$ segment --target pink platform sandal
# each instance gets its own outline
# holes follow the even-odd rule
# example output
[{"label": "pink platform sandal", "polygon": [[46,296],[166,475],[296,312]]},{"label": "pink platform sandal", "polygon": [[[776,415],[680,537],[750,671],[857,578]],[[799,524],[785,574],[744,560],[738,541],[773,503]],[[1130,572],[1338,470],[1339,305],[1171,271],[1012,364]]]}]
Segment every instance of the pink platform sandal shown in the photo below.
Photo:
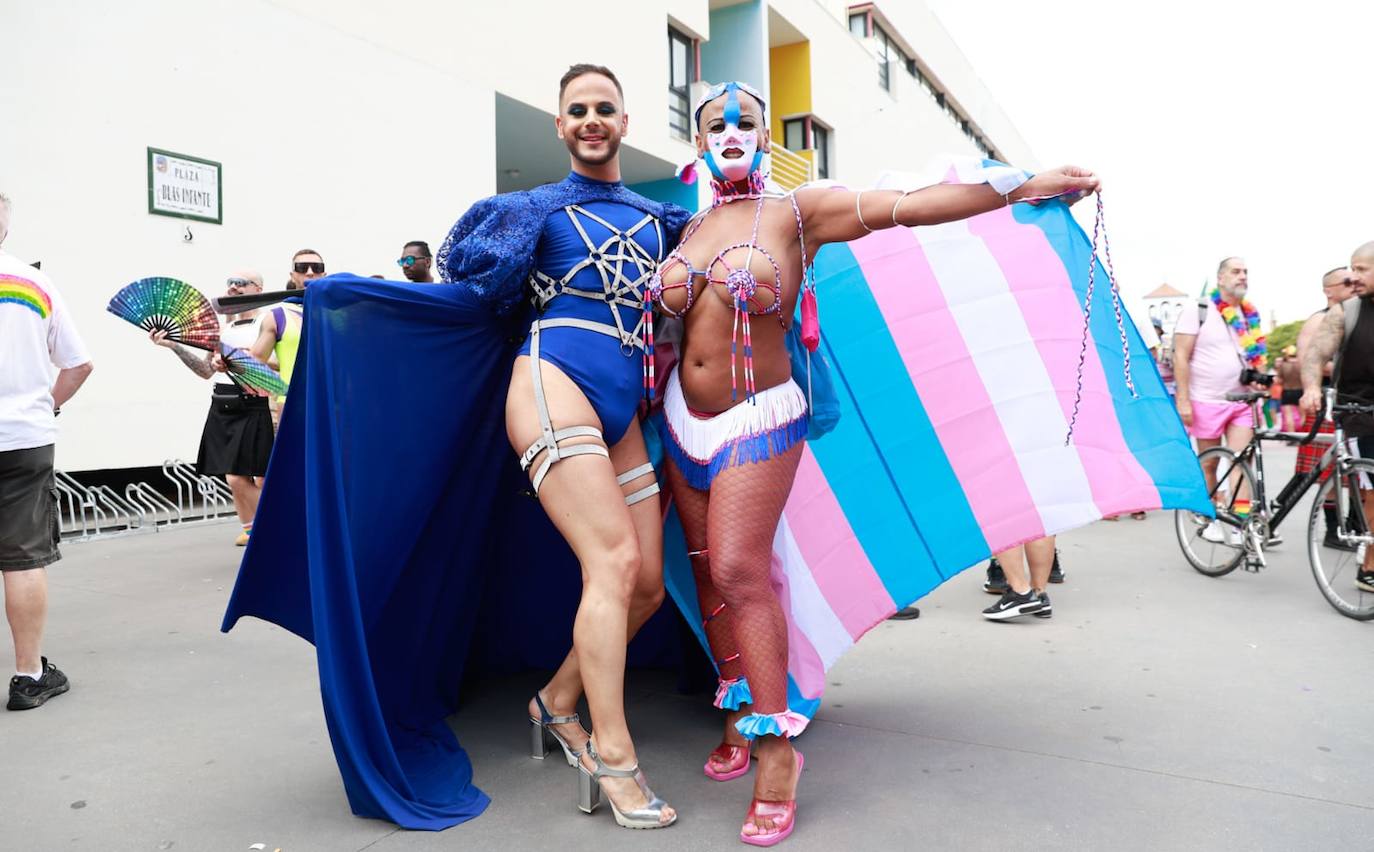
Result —
[{"label": "pink platform sandal", "polygon": [[[732,780],[748,773],[750,768],[751,750],[750,745],[738,746],[723,741],[711,753],[703,769],[705,775],[713,780],[721,782]],[[716,765],[724,765],[718,769]]]},{"label": "pink platform sandal", "polygon": [[[796,783],[794,783],[794,799],[782,802],[766,801],[755,798],[751,802],[740,836],[742,842],[749,845],[761,847],[770,847],[789,837],[795,827],[797,810],[795,789],[799,782],[805,759],[800,752],[796,752]],[[758,829],[755,822],[760,817],[771,819],[775,827],[771,831],[763,832]],[[748,833],[751,827],[757,832],[753,834]]]}]

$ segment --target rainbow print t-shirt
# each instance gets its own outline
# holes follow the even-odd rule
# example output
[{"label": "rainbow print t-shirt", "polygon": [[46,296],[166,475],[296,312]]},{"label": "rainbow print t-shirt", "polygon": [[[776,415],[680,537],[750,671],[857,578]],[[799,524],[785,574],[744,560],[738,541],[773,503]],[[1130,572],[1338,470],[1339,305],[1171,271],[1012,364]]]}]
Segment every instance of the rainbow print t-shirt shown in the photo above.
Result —
[{"label": "rainbow print t-shirt", "polygon": [[16,304],[31,310],[42,320],[48,320],[52,314],[52,299],[46,291],[30,279],[11,274],[0,274],[0,303]]},{"label": "rainbow print t-shirt", "polygon": [[0,250],[0,368],[0,448],[0,452],[45,446],[55,442],[57,433],[51,389],[55,371],[78,366],[91,360],[83,343],[66,311],[60,296],[48,276]]}]

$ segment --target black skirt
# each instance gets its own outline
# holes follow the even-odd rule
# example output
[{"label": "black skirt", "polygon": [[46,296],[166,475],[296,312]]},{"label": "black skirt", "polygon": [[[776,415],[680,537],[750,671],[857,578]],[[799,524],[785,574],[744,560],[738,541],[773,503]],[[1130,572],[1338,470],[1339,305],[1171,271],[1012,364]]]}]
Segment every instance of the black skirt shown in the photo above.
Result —
[{"label": "black skirt", "polygon": [[272,422],[267,398],[245,394],[232,384],[216,384],[203,430],[197,461],[197,471],[203,475],[218,475],[263,476],[266,472],[274,438]]}]

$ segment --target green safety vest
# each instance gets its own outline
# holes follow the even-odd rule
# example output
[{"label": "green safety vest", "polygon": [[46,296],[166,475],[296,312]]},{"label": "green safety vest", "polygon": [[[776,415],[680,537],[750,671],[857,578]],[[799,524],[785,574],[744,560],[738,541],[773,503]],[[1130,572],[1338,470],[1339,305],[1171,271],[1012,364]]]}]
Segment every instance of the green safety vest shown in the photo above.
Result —
[{"label": "green safety vest", "polygon": [[[277,359],[280,375],[289,386],[292,376],[300,340],[303,317],[300,307],[295,305],[281,305],[272,309],[272,316],[275,326],[277,341],[273,350]],[[286,396],[280,395],[277,402],[285,402]]]}]

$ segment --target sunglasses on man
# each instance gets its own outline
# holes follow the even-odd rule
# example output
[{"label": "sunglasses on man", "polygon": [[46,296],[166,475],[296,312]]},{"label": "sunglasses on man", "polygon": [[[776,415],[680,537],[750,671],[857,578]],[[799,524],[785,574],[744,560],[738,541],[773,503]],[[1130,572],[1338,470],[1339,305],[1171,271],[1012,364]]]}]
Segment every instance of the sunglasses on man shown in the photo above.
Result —
[{"label": "sunglasses on man", "polygon": [[400,258],[396,261],[399,266],[406,268],[413,267],[419,259],[429,261],[429,258],[410,256]]},{"label": "sunglasses on man", "polygon": [[228,278],[226,281],[226,286],[231,289],[241,289],[249,287],[258,287],[262,286],[258,282],[242,278]]},{"label": "sunglasses on man", "polygon": [[295,272],[301,274],[309,272],[313,272],[317,274],[322,274],[326,271],[324,262],[294,262],[293,267]]}]

